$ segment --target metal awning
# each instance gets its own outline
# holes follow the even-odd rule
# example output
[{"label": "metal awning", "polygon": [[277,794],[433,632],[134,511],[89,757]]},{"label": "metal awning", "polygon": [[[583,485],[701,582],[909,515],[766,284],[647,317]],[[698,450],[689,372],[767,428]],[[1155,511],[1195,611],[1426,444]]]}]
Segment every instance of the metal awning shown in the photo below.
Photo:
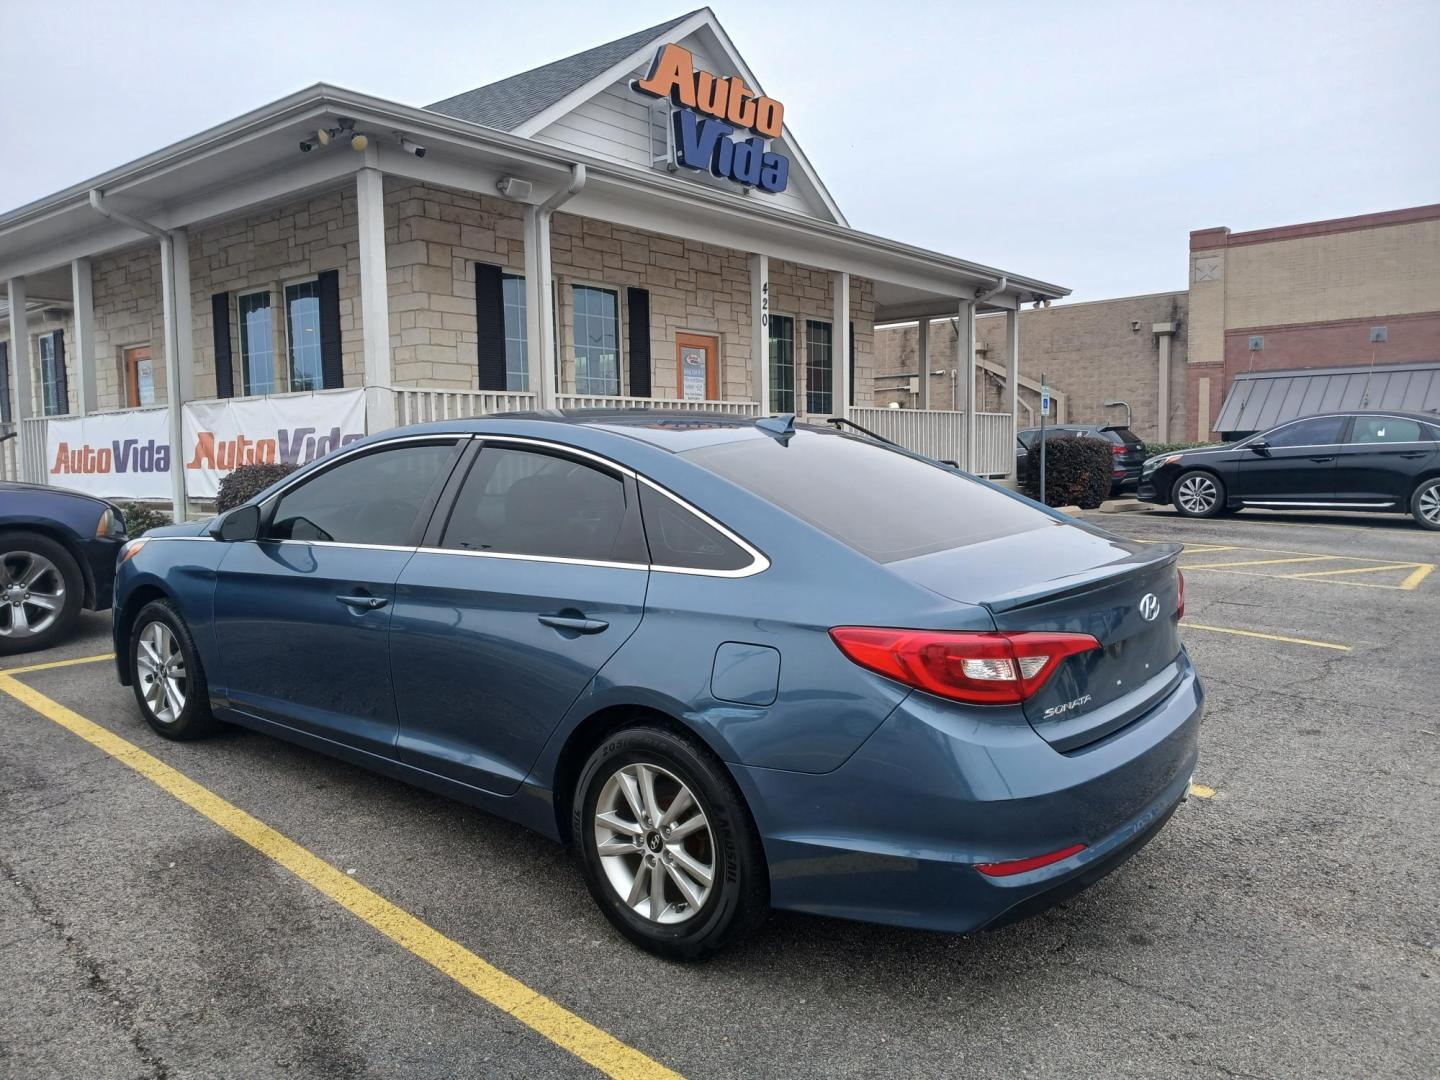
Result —
[{"label": "metal awning", "polygon": [[1409,412],[1440,412],[1440,360],[1424,363],[1244,373],[1236,376],[1212,430],[1220,433],[1247,433],[1267,430],[1290,419],[1329,412],[1368,409],[1386,409]]}]

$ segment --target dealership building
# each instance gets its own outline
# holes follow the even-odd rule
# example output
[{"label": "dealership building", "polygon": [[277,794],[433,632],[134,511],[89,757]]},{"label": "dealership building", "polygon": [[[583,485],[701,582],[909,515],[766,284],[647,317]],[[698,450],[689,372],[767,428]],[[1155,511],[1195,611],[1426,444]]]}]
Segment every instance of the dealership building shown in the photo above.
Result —
[{"label": "dealership building", "polygon": [[[1066,288],[852,229],[796,140],[780,97],[769,95],[708,8],[420,109],[320,84],[0,217],[0,285],[9,304],[0,333],[1,475],[134,495],[135,471],[121,472],[124,438],[168,439],[165,497],[208,498],[191,463],[207,434],[235,458],[294,456],[295,434],[266,429],[312,417],[321,435],[337,432],[346,415],[372,433],[398,424],[519,409],[647,406],[740,414],[794,412],[812,419],[847,417],[991,475],[1010,469],[1015,396],[902,418],[875,406],[874,325],[925,316],[958,320],[957,364],[975,366],[975,318],[996,313],[1015,340],[1020,306],[1061,298]],[[325,397],[345,394],[347,413]]]}]

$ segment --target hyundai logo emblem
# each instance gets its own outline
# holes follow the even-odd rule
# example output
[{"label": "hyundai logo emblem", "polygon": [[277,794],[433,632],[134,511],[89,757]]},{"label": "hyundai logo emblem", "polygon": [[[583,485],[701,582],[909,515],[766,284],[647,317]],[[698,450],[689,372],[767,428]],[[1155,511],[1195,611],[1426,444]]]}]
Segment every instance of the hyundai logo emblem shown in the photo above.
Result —
[{"label": "hyundai logo emblem", "polygon": [[1157,617],[1159,613],[1159,601],[1156,595],[1152,593],[1147,593],[1141,600],[1139,604],[1139,612],[1146,621],[1154,621]]}]

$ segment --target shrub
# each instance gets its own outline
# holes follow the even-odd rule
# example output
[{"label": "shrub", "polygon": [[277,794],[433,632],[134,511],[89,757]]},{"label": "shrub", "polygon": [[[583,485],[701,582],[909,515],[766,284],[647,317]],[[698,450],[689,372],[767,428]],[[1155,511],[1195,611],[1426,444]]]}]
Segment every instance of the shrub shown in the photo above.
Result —
[{"label": "shrub", "polygon": [[[1112,487],[1113,457],[1110,443],[1094,438],[1066,436],[1046,440],[1046,489],[1044,501],[1049,506],[1076,505],[1084,509],[1096,509],[1109,495]],[[1039,461],[1037,444],[1022,490],[1029,497],[1039,500]]]},{"label": "shrub", "polygon": [[1147,444],[1146,449],[1147,456],[1155,456],[1187,450],[1220,445],[1216,443],[1202,442],[1158,442]]},{"label": "shrub", "polygon": [[242,504],[272,484],[295,471],[297,466],[275,463],[271,464],[253,464],[239,466],[221,480],[217,496],[217,512],[223,512]]},{"label": "shrub", "polygon": [[133,538],[140,536],[151,529],[171,524],[171,516],[167,513],[141,503],[131,501],[122,505],[120,509],[126,524],[127,535]]}]

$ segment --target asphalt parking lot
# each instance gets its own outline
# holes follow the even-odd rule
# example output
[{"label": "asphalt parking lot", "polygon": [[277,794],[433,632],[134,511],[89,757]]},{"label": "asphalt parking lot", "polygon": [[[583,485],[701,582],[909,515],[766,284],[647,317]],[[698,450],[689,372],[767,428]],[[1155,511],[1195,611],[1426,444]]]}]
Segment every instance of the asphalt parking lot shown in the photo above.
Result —
[{"label": "asphalt parking lot", "polygon": [[[635,950],[609,931],[563,851],[509,823],[295,747],[239,730],[200,744],[170,744],[150,734],[106,658],[0,676],[0,1068],[5,1077],[478,1077],[595,1075],[717,1077],[1024,1076],[1432,1077],[1440,1074],[1440,722],[1434,702],[1440,620],[1440,538],[1398,517],[1244,515],[1194,522],[1164,511],[1087,516],[1135,540],[1186,542],[1186,641],[1210,692],[1196,793],[1145,851],[1096,887],[1043,916],[987,934],[959,938],[776,913],[758,936],[703,966],[667,965]],[[91,615],[66,647],[0,662],[10,670],[106,654],[109,617]]]}]

